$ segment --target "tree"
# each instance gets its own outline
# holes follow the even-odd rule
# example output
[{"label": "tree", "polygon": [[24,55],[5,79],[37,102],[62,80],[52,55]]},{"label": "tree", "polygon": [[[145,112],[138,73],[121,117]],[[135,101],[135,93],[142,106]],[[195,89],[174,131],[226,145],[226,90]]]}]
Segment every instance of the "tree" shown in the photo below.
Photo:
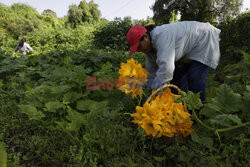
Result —
[{"label": "tree", "polygon": [[92,20],[92,14],[91,16],[89,5],[86,1],[87,0],[82,0],[79,5],[78,8],[81,9],[82,15],[82,22],[90,22],[88,21]]},{"label": "tree", "polygon": [[96,46],[98,49],[102,49],[109,48],[117,50],[129,50],[129,48],[127,42],[126,35],[128,31],[132,26],[132,21],[131,17],[124,17],[123,20],[120,18],[115,18],[114,21],[111,21],[104,25],[102,24],[97,30],[94,35],[95,35],[95,40],[94,42]]},{"label": "tree", "polygon": [[70,23],[73,23],[74,27],[82,21],[83,15],[82,10],[78,8],[79,7],[75,5],[71,5],[69,8],[68,15],[68,19]]},{"label": "tree", "polygon": [[136,20],[138,19],[133,20],[133,24],[135,25],[146,26],[150,25],[155,24],[152,18],[148,17],[147,18],[146,20],[142,19],[143,20]]},{"label": "tree", "polygon": [[89,3],[89,11],[91,14],[94,21],[99,21],[101,16],[101,13],[99,9],[98,8],[98,4],[95,4],[93,0],[91,0]]},{"label": "tree", "polygon": [[169,23],[171,16],[173,16],[173,13],[178,14],[178,12],[181,16],[181,20],[193,20],[205,22],[215,22],[224,20],[228,17],[232,16],[236,16],[240,12],[240,8],[242,5],[242,0],[156,0],[156,1],[152,8],[154,13],[154,17],[153,18],[157,24]]},{"label": "tree", "polygon": [[49,9],[47,9],[43,11],[42,14],[42,15],[50,17],[57,17],[56,13],[53,11]]},{"label": "tree", "polygon": [[87,0],[82,0],[78,6],[76,5],[71,5],[69,11],[68,10],[69,22],[70,22],[74,24],[74,27],[76,27],[76,25],[81,23],[84,22],[100,21],[101,12],[100,11],[98,8],[98,5],[93,2],[95,1],[91,0],[88,4],[86,1]]}]

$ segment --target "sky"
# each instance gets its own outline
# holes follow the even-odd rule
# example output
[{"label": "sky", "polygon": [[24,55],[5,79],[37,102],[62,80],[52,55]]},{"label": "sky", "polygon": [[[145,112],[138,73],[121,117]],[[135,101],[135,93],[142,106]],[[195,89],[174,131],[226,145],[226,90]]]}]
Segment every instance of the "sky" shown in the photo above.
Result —
[{"label": "sky", "polygon": [[[155,1],[156,0],[94,0],[95,3],[98,4],[102,15],[102,18],[105,18],[111,21],[112,20],[116,17],[120,17],[122,18],[126,16],[131,16],[133,20],[134,19],[146,19],[148,16],[152,18],[153,14],[152,10],[150,10],[150,6],[152,6]],[[14,3],[24,3],[29,5],[37,10],[40,14],[46,9],[50,9],[57,13],[57,17],[62,17],[66,15],[70,5],[74,4],[79,5],[79,4],[81,0],[0,0],[0,3],[10,6]],[[250,9],[250,0],[243,0],[243,7],[241,11],[245,11],[245,7],[246,8]],[[87,0],[88,3],[91,0]]]}]

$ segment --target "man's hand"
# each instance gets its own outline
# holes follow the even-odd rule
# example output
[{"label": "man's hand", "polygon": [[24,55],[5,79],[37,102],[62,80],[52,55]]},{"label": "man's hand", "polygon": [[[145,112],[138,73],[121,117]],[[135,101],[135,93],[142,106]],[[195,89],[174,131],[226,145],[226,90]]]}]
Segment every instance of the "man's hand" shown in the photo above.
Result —
[{"label": "man's hand", "polygon": [[151,88],[152,85],[154,80],[152,79],[148,79],[145,86],[143,86],[143,89],[147,88]]},{"label": "man's hand", "polygon": [[155,90],[159,89],[160,87],[164,85],[164,82],[160,79],[156,78],[153,83],[153,85],[152,85]]}]

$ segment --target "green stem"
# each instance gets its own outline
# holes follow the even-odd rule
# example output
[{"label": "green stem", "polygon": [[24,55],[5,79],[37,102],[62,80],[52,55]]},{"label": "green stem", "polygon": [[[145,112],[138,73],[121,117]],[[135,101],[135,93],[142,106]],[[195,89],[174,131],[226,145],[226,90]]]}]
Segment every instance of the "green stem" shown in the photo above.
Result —
[{"label": "green stem", "polygon": [[218,132],[218,133],[220,132],[224,132],[232,130],[238,128],[245,126],[249,125],[248,124],[250,125],[250,122],[248,122],[238,125],[227,128],[221,129],[215,129],[211,127],[210,127],[200,120],[196,114],[194,110],[195,109],[192,109],[192,113],[194,116],[194,117],[197,121],[198,122],[205,127],[210,130],[215,131],[215,133]]},{"label": "green stem", "polygon": [[196,120],[198,122],[205,127],[210,130],[214,131],[215,129],[211,127],[210,127],[201,121],[196,114],[193,108],[192,110],[192,115],[194,115],[194,117]]},{"label": "green stem", "polygon": [[140,107],[142,99],[142,95],[139,95],[139,100],[138,104]]},{"label": "green stem", "polygon": [[221,139],[219,134],[217,130],[215,130],[215,134],[217,135],[220,145],[219,149],[218,149],[219,151],[222,145]]},{"label": "green stem", "polygon": [[221,139],[219,133],[220,132],[224,132],[239,128],[245,126],[248,128],[250,128],[246,126],[249,124],[250,126],[250,122],[248,122],[238,125],[227,128],[221,129],[215,129],[207,125],[199,119],[197,115],[196,114],[194,109],[192,109],[192,114],[196,120],[198,122],[206,128],[210,130],[214,131],[218,138],[220,144],[220,148],[219,149],[221,148],[222,144]]},{"label": "green stem", "polygon": [[146,96],[146,95],[143,90],[142,88],[142,95]]},{"label": "green stem", "polygon": [[[224,132],[232,130],[238,128],[245,126],[247,126],[249,124],[250,126],[250,122],[248,122],[238,125],[227,128],[222,129],[218,129],[217,132]],[[248,128],[249,128],[249,127],[248,126]]]}]

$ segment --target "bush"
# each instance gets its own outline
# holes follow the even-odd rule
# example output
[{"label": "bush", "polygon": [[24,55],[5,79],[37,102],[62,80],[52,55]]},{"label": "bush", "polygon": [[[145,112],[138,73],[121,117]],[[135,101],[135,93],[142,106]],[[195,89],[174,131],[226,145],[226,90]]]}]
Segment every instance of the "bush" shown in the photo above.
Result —
[{"label": "bush", "polygon": [[128,31],[132,26],[132,21],[130,17],[126,17],[122,20],[121,18],[115,18],[115,20],[107,23],[99,27],[95,33],[94,32],[95,38],[94,42],[97,48],[100,49],[110,48],[111,49],[127,51],[129,48],[127,42],[126,35]]},{"label": "bush", "polygon": [[221,31],[220,38],[221,38],[220,45],[221,55],[223,55],[221,58],[220,66],[224,66],[226,62],[227,63],[234,63],[238,62],[242,59],[242,55],[241,57],[238,56],[242,54],[239,54],[239,49],[244,51],[248,53],[250,53],[249,47],[250,39],[250,33],[249,29],[250,25],[250,13],[249,11],[239,15],[239,16],[233,19],[231,19],[221,23],[218,27]]}]

